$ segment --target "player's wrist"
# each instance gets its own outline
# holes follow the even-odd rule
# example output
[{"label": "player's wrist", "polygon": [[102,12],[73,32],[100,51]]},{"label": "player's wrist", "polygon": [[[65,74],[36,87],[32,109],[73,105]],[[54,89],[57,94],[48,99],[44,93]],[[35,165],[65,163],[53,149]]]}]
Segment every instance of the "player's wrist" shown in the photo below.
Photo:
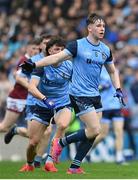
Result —
[{"label": "player's wrist", "polygon": [[45,96],[40,100],[45,101],[47,100],[47,97]]}]

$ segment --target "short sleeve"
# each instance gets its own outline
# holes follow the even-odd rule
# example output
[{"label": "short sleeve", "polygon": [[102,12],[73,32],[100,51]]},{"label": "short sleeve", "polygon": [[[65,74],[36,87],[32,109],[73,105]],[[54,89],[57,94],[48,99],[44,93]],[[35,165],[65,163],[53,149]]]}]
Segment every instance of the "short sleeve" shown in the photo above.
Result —
[{"label": "short sleeve", "polygon": [[110,56],[106,59],[105,63],[112,63],[113,59],[111,49],[109,55]]},{"label": "short sleeve", "polygon": [[77,41],[76,40],[68,43],[67,44],[65,49],[69,51],[72,55],[74,58],[77,54]]}]

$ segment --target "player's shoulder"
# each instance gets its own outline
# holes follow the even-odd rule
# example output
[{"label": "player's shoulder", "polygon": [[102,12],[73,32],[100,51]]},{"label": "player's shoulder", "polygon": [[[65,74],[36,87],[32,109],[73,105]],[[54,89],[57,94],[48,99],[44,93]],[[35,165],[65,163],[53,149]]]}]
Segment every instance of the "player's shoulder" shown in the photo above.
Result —
[{"label": "player's shoulder", "polygon": [[86,37],[82,37],[84,38],[80,38],[76,40],[77,43],[81,42],[85,42],[86,41]]},{"label": "player's shoulder", "polygon": [[112,55],[112,53],[110,47],[106,44],[104,42],[100,41],[100,49],[102,49],[102,52],[108,56],[109,57],[113,56]]},{"label": "player's shoulder", "polygon": [[100,45],[102,48],[104,50],[108,52],[110,52],[110,47],[105,43],[101,41],[100,40]]}]

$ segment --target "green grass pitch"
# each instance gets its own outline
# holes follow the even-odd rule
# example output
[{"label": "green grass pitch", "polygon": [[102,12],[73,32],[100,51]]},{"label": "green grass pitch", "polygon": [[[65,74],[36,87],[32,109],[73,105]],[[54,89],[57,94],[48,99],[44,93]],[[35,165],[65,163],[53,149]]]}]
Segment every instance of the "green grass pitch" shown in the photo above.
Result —
[{"label": "green grass pitch", "polygon": [[79,174],[81,175],[76,174],[70,175],[66,174],[66,171],[70,164],[70,162],[69,161],[63,162],[55,166],[58,168],[58,172],[54,173],[46,172],[42,170],[42,168],[37,169],[36,168],[34,172],[28,172],[22,173],[18,171],[22,166],[25,163],[23,162],[17,162],[5,161],[1,161],[0,164],[0,179],[137,179],[138,177],[138,162],[136,161],[132,162],[128,165],[125,166],[117,165],[114,163],[84,163],[83,162],[82,167],[86,172],[86,174]]}]

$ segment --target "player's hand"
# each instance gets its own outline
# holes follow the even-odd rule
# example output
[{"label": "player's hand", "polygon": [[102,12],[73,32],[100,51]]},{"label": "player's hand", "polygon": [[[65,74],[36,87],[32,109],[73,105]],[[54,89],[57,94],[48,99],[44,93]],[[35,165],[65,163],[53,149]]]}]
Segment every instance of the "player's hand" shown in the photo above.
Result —
[{"label": "player's hand", "polygon": [[46,97],[45,96],[42,100],[44,104],[49,108],[47,109],[54,109],[55,108],[55,104],[54,101],[53,101],[50,99]]},{"label": "player's hand", "polygon": [[117,97],[122,105],[125,106],[126,106],[126,105],[124,101],[124,96],[122,91],[121,88],[118,88],[117,87],[116,92],[114,96],[115,97]]},{"label": "player's hand", "polygon": [[27,61],[23,61],[25,62],[19,65],[22,69],[23,69],[29,72],[32,72],[36,67],[35,63],[30,60],[30,62],[28,59]]}]

